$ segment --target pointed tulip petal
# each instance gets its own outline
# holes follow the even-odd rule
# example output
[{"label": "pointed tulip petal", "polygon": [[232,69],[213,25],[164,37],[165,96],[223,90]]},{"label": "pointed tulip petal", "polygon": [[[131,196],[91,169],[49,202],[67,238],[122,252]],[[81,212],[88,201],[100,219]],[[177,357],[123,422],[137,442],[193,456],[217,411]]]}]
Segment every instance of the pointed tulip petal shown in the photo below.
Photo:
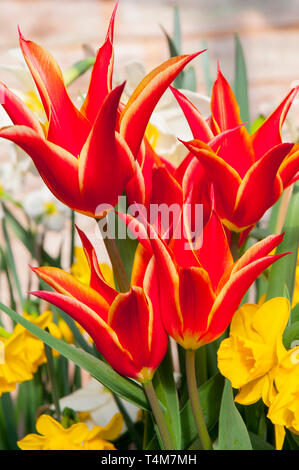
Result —
[{"label": "pointed tulip petal", "polygon": [[198,349],[198,341],[200,337],[207,328],[209,314],[215,299],[208,273],[203,268],[189,268],[180,270],[179,296],[183,320],[183,338],[174,337],[185,349]]},{"label": "pointed tulip petal", "polygon": [[[98,205],[108,203],[113,206],[117,203],[117,199],[122,193],[126,185],[133,176],[135,168],[135,163],[132,155],[128,147],[120,135],[115,132],[118,104],[124,85],[121,85],[114,89],[107,97],[98,115],[92,130],[81,152],[79,159],[79,180],[82,196],[96,210]],[[113,173],[113,184],[111,184],[111,176]]]},{"label": "pointed tulip petal", "polygon": [[83,231],[76,227],[78,233],[82,243],[85,255],[88,261],[91,272],[90,287],[96,291],[110,304],[111,304],[116,297],[117,293],[105,280],[101,272],[97,258],[95,250],[91,243]]},{"label": "pointed tulip petal", "polygon": [[211,218],[205,226],[203,230],[203,240],[202,245],[197,255],[200,263],[209,274],[214,291],[216,291],[219,282],[225,272],[233,263],[233,259],[230,250],[225,231],[218,217],[215,213],[212,213]]},{"label": "pointed tulip petal", "polygon": [[172,58],[163,63],[147,75],[140,83],[131,96],[122,113],[120,119],[120,132],[128,144],[134,156],[136,156],[140,147],[145,131],[151,115],[157,103],[167,88],[173,81],[176,77],[189,62],[202,52],[189,55],[184,55]]},{"label": "pointed tulip petal", "polygon": [[[235,202],[238,190],[241,183],[241,179],[237,172],[215,153],[211,149],[211,148],[202,142],[197,140],[194,140],[189,142],[184,142],[185,146],[196,156],[203,166],[210,181],[213,182],[215,193],[217,211],[220,216],[225,215],[232,214],[235,206]],[[227,188],[231,188],[228,192]]]},{"label": "pointed tulip petal", "polygon": [[80,302],[88,306],[92,310],[97,313],[105,322],[108,314],[109,304],[100,294],[90,287],[82,283],[73,276],[59,268],[51,267],[43,267],[39,268],[31,268],[37,275],[59,293],[76,299]]},{"label": "pointed tulip petal", "polygon": [[289,109],[299,89],[299,86],[290,91],[283,101],[258,129],[251,137],[256,159],[257,160],[260,158],[273,147],[277,145],[281,144],[282,140],[281,135],[281,129]]},{"label": "pointed tulip petal", "polygon": [[191,152],[188,152],[188,153],[181,163],[176,169],[174,175],[174,176],[178,182],[178,183],[182,185],[183,179],[186,171],[192,160],[196,158]]},{"label": "pointed tulip petal", "polygon": [[148,263],[144,278],[143,286],[145,294],[152,306],[154,314],[153,319],[151,346],[151,366],[155,368],[159,365],[167,350],[168,344],[168,337],[165,329],[162,323],[162,319],[160,310],[159,293],[159,281],[157,275],[155,258],[153,256]]},{"label": "pointed tulip petal", "polygon": [[231,276],[218,295],[216,299],[210,314],[208,328],[207,332],[202,339],[203,343],[212,341],[216,339],[226,330],[244,295],[256,278],[266,269],[272,264],[286,254],[282,255],[270,255],[254,261]]},{"label": "pointed tulip petal", "polygon": [[26,40],[20,33],[20,45],[25,59],[37,87],[47,115],[49,120],[48,139],[76,156],[78,155],[85,141],[90,129],[90,125],[86,118],[80,113],[72,102],[69,96],[64,83],[62,73],[54,58],[43,48],[31,41]]},{"label": "pointed tulip petal", "polygon": [[85,208],[84,203],[80,195],[78,180],[78,160],[72,155],[58,146],[52,143],[47,141],[31,129],[25,126],[16,126],[0,129],[0,136],[12,141],[24,150],[32,159],[43,180],[55,196],[70,207],[79,211],[85,212]]},{"label": "pointed tulip petal", "polygon": [[217,78],[214,84],[212,91],[211,100],[211,104],[212,116],[216,121],[219,127],[222,132],[229,129],[234,128],[238,126],[242,123],[240,116],[240,110],[238,104],[231,88],[229,84],[223,75],[218,64],[218,71]]},{"label": "pointed tulip petal", "polygon": [[9,116],[12,121],[14,125],[21,125],[29,127],[42,137],[44,137],[44,133],[40,124],[38,120],[27,106],[23,102],[20,98],[19,98],[7,88],[4,84],[0,83],[0,87],[1,103],[3,107]]},{"label": "pointed tulip petal", "polygon": [[[238,127],[242,124],[239,107],[231,88],[219,69],[218,70],[218,75],[212,91],[211,106],[213,119],[217,122],[221,132]],[[254,161],[254,155],[249,134],[246,128],[242,126],[234,133],[230,135],[226,145],[224,143],[221,148],[221,157],[236,170],[242,178],[246,172]]]},{"label": "pointed tulip petal", "polygon": [[135,171],[133,177],[129,181],[126,186],[125,191],[129,206],[130,205],[135,203],[147,205],[149,194],[149,189],[147,184],[145,184],[145,179],[139,164],[138,161],[135,161]]},{"label": "pointed tulip petal", "polygon": [[182,189],[175,179],[164,166],[159,166],[161,167],[154,168],[152,172],[152,188],[150,201],[151,217],[150,223],[155,229],[158,234],[164,239],[171,238],[172,233],[175,231],[181,217],[183,198]]},{"label": "pointed tulip petal", "polygon": [[105,322],[94,312],[88,307],[74,298],[67,297],[59,293],[43,291],[39,291],[30,293],[60,308],[82,326],[94,341],[97,349],[105,358],[113,368],[121,374],[136,378],[137,372],[133,364],[130,354],[121,345],[116,334],[109,325]]},{"label": "pointed tulip petal", "polygon": [[141,368],[150,363],[150,358],[152,334],[153,313],[151,305],[149,305],[141,287],[133,287],[129,292],[120,294],[116,298],[109,309],[108,324],[116,333],[123,347],[130,352],[131,356],[135,359],[136,366]]},{"label": "pointed tulip petal", "polygon": [[295,144],[291,151],[282,163],[279,169],[279,175],[282,181],[284,189],[291,184],[296,181],[299,177],[299,144]]},{"label": "pointed tulip petal", "polygon": [[233,269],[231,274],[235,274],[238,271],[244,267],[260,258],[265,256],[272,252],[281,242],[283,240],[284,234],[277,235],[271,235],[260,241],[256,243],[247,250],[239,259],[234,265]]},{"label": "pointed tulip petal", "polygon": [[143,245],[139,243],[135,253],[133,265],[131,277],[131,285],[138,286],[142,287],[143,285],[144,278],[149,262],[152,257],[152,251],[147,250]]},{"label": "pointed tulip petal", "polygon": [[255,223],[260,219],[267,209],[273,205],[279,198],[283,189],[281,181],[277,173],[282,162],[291,149],[293,145],[285,143],[277,146],[268,151],[265,155],[252,166],[245,176],[239,188],[237,196],[233,220],[236,225],[242,227],[248,226]]},{"label": "pointed tulip petal", "polygon": [[115,16],[118,4],[116,4],[110,20],[110,22],[106,38],[104,44],[99,50],[96,57],[95,63],[92,70],[88,91],[80,112],[93,124],[106,96],[112,91],[112,79],[114,58],[113,49],[113,36]]},{"label": "pointed tulip petal", "polygon": [[170,89],[174,95],[184,114],[187,120],[194,138],[202,141],[208,143],[214,136],[209,126],[206,121],[201,114],[197,109],[181,92],[174,88],[170,86]]}]

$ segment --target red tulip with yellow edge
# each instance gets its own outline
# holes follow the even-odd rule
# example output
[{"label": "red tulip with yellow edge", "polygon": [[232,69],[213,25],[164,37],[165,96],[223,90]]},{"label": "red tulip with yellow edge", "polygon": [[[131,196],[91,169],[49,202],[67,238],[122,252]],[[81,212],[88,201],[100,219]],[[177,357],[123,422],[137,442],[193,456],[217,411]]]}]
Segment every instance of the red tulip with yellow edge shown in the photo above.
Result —
[{"label": "red tulip with yellow edge", "polygon": [[149,382],[166,353],[168,342],[167,335],[162,325],[160,314],[150,296],[140,286],[132,286],[129,292],[119,293],[106,282],[102,274],[96,257],[95,250],[83,232],[78,230],[91,271],[90,281],[89,285],[84,284],[60,268],[51,267],[31,268],[43,280],[57,292],[39,291],[31,293],[53,304],[64,311],[83,327],[92,338],[98,350],[118,373],[135,379],[141,382]]},{"label": "red tulip with yellow edge", "polygon": [[113,54],[113,32],[116,7],[114,8],[104,45],[99,49],[92,72],[87,95],[80,110],[73,104],[64,83],[62,72],[55,60],[45,49],[20,35],[20,45],[27,64],[39,92],[48,121],[43,125],[27,106],[13,93],[4,84],[0,84],[3,106],[15,125],[0,129],[0,136],[13,142],[29,154],[45,183],[57,198],[73,209],[91,217],[101,217],[106,211],[102,208],[102,212],[96,213],[99,205],[115,206],[118,199],[134,176],[136,171],[136,160],[149,119],[158,101],[166,89],[181,71],[198,53],[171,58],[155,69],[143,79],[124,107],[120,102],[124,84],[112,89]]},{"label": "red tulip with yellow edge", "polygon": [[199,111],[187,99],[184,95],[177,90],[172,90],[185,115],[193,134],[194,140],[184,143],[188,149],[198,160],[198,164],[195,168],[202,166],[206,174],[208,180],[212,183],[214,188],[217,212],[223,223],[232,231],[239,232],[250,230],[263,215],[279,198],[286,187],[299,177],[299,155],[298,146],[291,143],[282,143],[281,128],[290,107],[298,91],[298,87],[291,90],[282,102],[276,109],[251,136],[241,120],[239,107],[235,97],[228,83],[218,67],[218,75],[213,87],[211,99],[211,115],[208,121],[204,120]]},{"label": "red tulip with yellow edge", "polygon": [[[139,237],[141,245],[147,254],[151,248],[152,257],[144,267],[144,259],[141,254],[135,261],[135,272],[138,273],[138,263],[141,272],[145,271],[144,279],[152,279],[156,284],[156,290],[159,294],[160,309],[164,326],[169,335],[186,349],[195,350],[204,345],[217,339],[226,330],[244,295],[255,280],[260,274],[283,255],[269,255],[282,240],[284,235],[269,236],[251,247],[234,263],[224,228],[218,216],[213,211],[210,219],[203,229],[202,235],[202,245],[194,250],[191,240],[189,250],[178,240],[173,239],[167,245],[157,234],[152,226],[147,223],[147,230],[142,223],[136,221],[140,226],[140,230],[135,232]],[[123,220],[128,224],[132,219],[122,215]]]}]

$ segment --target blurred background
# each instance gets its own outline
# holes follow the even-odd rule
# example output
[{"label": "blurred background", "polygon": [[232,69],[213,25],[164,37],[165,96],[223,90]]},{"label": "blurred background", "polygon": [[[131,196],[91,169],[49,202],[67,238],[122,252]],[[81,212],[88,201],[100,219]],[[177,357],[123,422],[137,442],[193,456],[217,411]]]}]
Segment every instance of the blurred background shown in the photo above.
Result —
[{"label": "blurred background", "polygon": [[[116,64],[120,68],[128,61],[134,59],[142,61],[148,71],[168,57],[167,45],[161,29],[161,25],[171,34],[173,27],[173,7],[177,6],[180,12],[182,35],[182,48],[184,53],[191,53],[201,49],[201,41],[206,40],[211,62],[211,74],[215,78],[217,58],[227,78],[232,78],[234,59],[233,34],[237,31],[242,42],[247,64],[252,118],[254,118],[266,102],[278,102],[294,80],[299,79],[299,0],[150,0],[120,0],[117,16],[115,40]],[[8,63],[13,60],[8,54],[8,50],[17,46],[17,24],[26,37],[38,42],[51,51],[64,71],[84,55],[83,44],[87,44],[96,49],[103,41],[108,21],[115,2],[110,0],[1,0],[0,31],[0,63]],[[202,73],[201,58],[193,62],[197,72],[198,91],[205,92]],[[88,82],[88,73],[73,85],[72,91],[75,95],[79,89],[84,90]],[[3,75],[0,80],[12,86],[12,77]]]}]

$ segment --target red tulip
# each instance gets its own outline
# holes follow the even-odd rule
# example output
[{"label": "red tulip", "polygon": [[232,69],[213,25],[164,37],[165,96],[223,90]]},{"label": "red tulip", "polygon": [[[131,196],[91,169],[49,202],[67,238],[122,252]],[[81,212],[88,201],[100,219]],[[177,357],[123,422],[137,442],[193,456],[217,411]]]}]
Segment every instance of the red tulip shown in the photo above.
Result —
[{"label": "red tulip", "polygon": [[132,286],[129,292],[119,293],[107,284],[101,272],[94,249],[89,241],[82,231],[78,230],[91,271],[90,286],[83,284],[71,275],[59,268],[49,267],[31,268],[36,274],[57,292],[43,291],[33,292],[31,293],[53,304],[67,313],[84,328],[94,341],[97,349],[117,372],[143,382],[150,380],[165,355],[168,344],[168,337],[162,325],[159,311],[151,286],[147,288],[148,295],[140,286]]},{"label": "red tulip", "polygon": [[113,52],[113,34],[115,7],[103,46],[99,49],[92,72],[87,96],[80,110],[72,103],[65,86],[62,73],[54,58],[45,50],[33,42],[26,40],[20,33],[20,43],[23,54],[38,89],[48,120],[43,126],[25,104],[1,83],[0,90],[4,99],[4,107],[15,126],[0,129],[0,136],[12,141],[29,154],[46,184],[56,197],[73,209],[93,217],[100,217],[104,213],[97,213],[97,207],[101,205],[114,206],[117,200],[134,176],[138,165],[136,160],[148,121],[155,106],[166,89],[188,62],[199,54],[183,55],[169,60],[162,64],[145,77],[132,95],[126,106],[120,105],[120,100],[124,84],[112,90]]},{"label": "red tulip", "polygon": [[280,197],[284,188],[293,182],[299,169],[299,152],[296,145],[281,142],[281,128],[291,104],[298,90],[298,87],[291,90],[283,101],[254,134],[250,135],[241,120],[239,108],[231,88],[219,69],[218,76],[213,88],[211,100],[211,116],[208,122],[203,119],[199,111],[177,90],[172,90],[186,117],[194,137],[192,141],[184,143],[188,149],[198,160],[198,164],[203,167],[208,180],[213,183],[217,212],[224,224],[231,230],[238,232],[251,228]]},{"label": "red tulip", "polygon": [[[205,226],[202,233],[202,246],[194,250],[185,251],[183,245],[172,240],[167,246],[148,223],[147,229],[140,227],[139,238],[142,248],[139,248],[139,255],[135,262],[135,271],[145,272],[144,279],[149,277],[157,279],[157,289],[159,293],[160,309],[164,326],[169,335],[186,349],[195,349],[216,339],[226,330],[244,295],[250,286],[260,274],[274,262],[284,255],[268,255],[282,241],[283,235],[270,236],[248,249],[241,258],[234,263],[224,229],[217,215],[213,213],[209,221]],[[153,257],[144,265],[142,250],[148,253],[151,246]],[[133,220],[123,217],[128,222]]]}]

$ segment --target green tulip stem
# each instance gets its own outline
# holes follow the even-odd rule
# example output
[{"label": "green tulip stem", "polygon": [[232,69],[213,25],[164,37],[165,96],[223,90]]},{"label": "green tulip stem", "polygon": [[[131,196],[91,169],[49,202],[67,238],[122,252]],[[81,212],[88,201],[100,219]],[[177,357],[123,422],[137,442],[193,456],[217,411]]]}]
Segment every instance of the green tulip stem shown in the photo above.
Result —
[{"label": "green tulip stem", "polygon": [[152,381],[147,382],[143,383],[143,387],[151,407],[160,435],[164,449],[165,450],[171,450],[175,449],[174,445],[170,436],[166,422],[158,399],[153,386]]},{"label": "green tulip stem", "polygon": [[102,234],[104,243],[110,259],[112,265],[113,273],[115,277],[118,287],[121,292],[128,292],[130,289],[130,283],[118,250],[115,240],[111,237],[107,236],[108,234],[104,231],[108,231],[107,226],[103,227],[99,224]]},{"label": "green tulip stem", "polygon": [[195,350],[186,350],[186,373],[189,396],[190,401],[196,427],[201,445],[201,450],[213,450],[212,443],[209,436],[204,419],[200,403],[197,387],[195,369]]}]

